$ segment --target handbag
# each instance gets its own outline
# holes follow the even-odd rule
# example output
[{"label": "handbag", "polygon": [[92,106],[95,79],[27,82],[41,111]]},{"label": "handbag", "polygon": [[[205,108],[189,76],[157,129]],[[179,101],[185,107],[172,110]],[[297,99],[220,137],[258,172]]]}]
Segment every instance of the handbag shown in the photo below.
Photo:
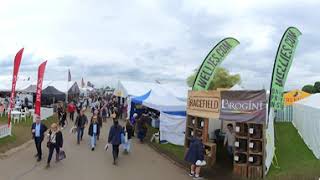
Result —
[{"label": "handbag", "polygon": [[47,143],[47,148],[50,148],[51,144],[51,142],[49,140]]},{"label": "handbag", "polygon": [[66,154],[65,151],[61,150],[60,149],[59,156],[59,160],[62,160],[66,158]]}]

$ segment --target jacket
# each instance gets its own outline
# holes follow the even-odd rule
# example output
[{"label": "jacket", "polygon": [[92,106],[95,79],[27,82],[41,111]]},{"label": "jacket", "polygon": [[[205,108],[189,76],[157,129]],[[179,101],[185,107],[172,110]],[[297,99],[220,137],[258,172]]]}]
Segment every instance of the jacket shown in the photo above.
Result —
[{"label": "jacket", "polygon": [[123,132],[123,128],[119,125],[115,126],[113,125],[110,129],[109,133],[108,142],[109,143],[111,143],[113,145],[120,145],[121,143],[121,133],[125,133]]},{"label": "jacket", "polygon": [[195,138],[194,137],[191,141],[191,143],[188,151],[185,157],[185,160],[190,163],[194,164],[199,160],[204,160],[204,157],[205,151],[203,143],[199,139]]},{"label": "jacket", "polygon": [[79,128],[84,128],[85,124],[88,123],[88,120],[86,115],[80,116],[82,115],[78,115],[75,122],[75,126]]},{"label": "jacket", "polygon": [[[59,146],[61,149],[63,146],[63,137],[61,131],[57,131],[59,132],[56,132],[56,140],[55,138],[56,142],[55,144]],[[51,129],[49,132],[49,142],[51,142],[50,139],[52,137],[50,137],[52,133]]]},{"label": "jacket", "polygon": [[[44,124],[40,123],[40,137],[42,142],[44,138],[44,134],[47,130],[47,128]],[[34,128],[35,131],[36,127],[36,123],[33,123],[31,128],[31,132]],[[35,133],[32,133],[33,137],[34,139],[35,137]]]},{"label": "jacket", "polygon": [[89,136],[93,136],[93,125],[96,124],[97,124],[97,134],[95,135],[99,135],[100,133],[100,127],[99,123],[90,123],[89,129],[88,130],[88,134]]}]

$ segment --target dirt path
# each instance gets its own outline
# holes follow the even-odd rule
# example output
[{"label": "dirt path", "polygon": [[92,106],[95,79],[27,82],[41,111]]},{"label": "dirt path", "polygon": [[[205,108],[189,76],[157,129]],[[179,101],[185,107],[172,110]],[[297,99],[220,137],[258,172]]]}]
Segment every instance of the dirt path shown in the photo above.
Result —
[{"label": "dirt path", "polygon": [[106,152],[104,148],[107,136],[107,131],[111,124],[111,120],[103,126],[100,140],[98,141],[96,150],[93,153],[89,147],[89,137],[86,130],[84,135],[84,139],[80,145],[76,145],[76,136],[69,133],[70,124],[67,129],[63,130],[64,134],[64,148],[68,158],[56,164],[53,159],[50,169],[44,169],[48,153],[48,149],[45,147],[46,141],[43,142],[43,160],[38,164],[33,156],[35,153],[35,147],[31,146],[22,151],[21,151],[6,159],[0,161],[0,180],[38,180],[42,179],[47,180],[55,180],[59,179],[72,180],[87,180],[91,179],[100,180],[112,179],[119,180],[139,180],[143,179],[154,180],[179,180],[192,179],[187,176],[185,171],[175,166],[168,160],[157,153],[147,145],[143,144],[139,144],[134,138],[132,152],[130,155],[120,155],[118,166],[112,165],[112,155],[110,149]]}]

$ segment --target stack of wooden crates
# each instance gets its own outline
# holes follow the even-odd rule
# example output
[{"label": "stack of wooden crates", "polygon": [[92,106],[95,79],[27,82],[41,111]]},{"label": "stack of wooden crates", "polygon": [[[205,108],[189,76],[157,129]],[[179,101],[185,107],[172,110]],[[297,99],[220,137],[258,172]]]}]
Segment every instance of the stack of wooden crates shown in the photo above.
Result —
[{"label": "stack of wooden crates", "polygon": [[236,176],[252,178],[263,178],[264,174],[265,150],[265,125],[256,123],[237,122],[235,127],[236,135],[234,155],[234,169],[233,171]]},{"label": "stack of wooden crates", "polygon": [[212,166],[215,164],[216,158],[216,144],[214,143],[209,142],[208,127],[209,129],[209,119],[207,118],[197,117],[189,115],[188,114],[187,119],[185,135],[185,147],[187,151],[189,147],[191,139],[192,139],[197,132],[202,134],[202,141],[205,147],[206,152],[205,159],[207,163],[208,166]]}]

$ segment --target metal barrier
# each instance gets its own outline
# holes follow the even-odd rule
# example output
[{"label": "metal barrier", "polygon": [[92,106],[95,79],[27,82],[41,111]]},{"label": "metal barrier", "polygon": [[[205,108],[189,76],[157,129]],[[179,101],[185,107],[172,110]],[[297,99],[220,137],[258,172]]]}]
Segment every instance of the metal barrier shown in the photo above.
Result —
[{"label": "metal barrier", "polygon": [[284,107],[284,109],[276,112],[275,117],[275,121],[278,122],[292,122],[293,118],[293,106],[292,105]]}]

